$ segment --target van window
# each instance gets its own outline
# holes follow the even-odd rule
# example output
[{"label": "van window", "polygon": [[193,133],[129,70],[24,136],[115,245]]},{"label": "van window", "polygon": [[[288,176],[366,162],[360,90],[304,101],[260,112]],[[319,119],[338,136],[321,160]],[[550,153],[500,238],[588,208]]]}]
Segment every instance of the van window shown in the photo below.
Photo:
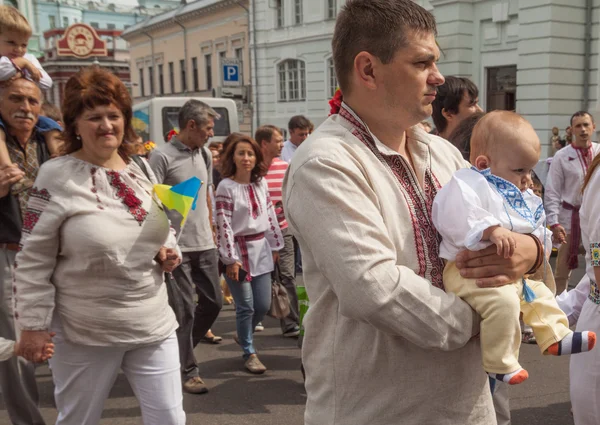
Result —
[{"label": "van window", "polygon": [[133,111],[132,125],[137,134],[142,137],[143,141],[146,142],[150,139],[150,132],[149,111],[149,107],[148,107]]},{"label": "van window", "polygon": [[[220,116],[219,120],[215,120],[214,135],[216,137],[227,137],[230,133],[229,115],[227,108],[221,107],[215,107],[213,108]],[[178,121],[178,116],[180,107],[165,107],[162,109],[163,131],[163,135],[168,133],[173,129],[179,130]]]}]

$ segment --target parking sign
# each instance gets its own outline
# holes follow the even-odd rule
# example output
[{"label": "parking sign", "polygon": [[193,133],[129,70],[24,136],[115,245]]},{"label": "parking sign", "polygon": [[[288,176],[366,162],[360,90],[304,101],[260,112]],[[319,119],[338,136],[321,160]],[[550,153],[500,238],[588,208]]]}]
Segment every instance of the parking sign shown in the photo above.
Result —
[{"label": "parking sign", "polygon": [[240,62],[238,59],[228,58],[221,58],[221,65],[222,87],[242,87],[242,79],[240,66]]}]

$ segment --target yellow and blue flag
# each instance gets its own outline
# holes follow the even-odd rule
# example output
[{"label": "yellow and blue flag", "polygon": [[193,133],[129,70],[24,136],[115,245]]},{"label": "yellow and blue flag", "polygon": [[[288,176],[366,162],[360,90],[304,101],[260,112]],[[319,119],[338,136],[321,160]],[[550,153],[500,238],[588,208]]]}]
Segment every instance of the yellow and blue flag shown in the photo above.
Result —
[{"label": "yellow and blue flag", "polygon": [[193,177],[174,186],[159,184],[154,184],[154,191],[160,200],[168,209],[178,211],[183,217],[180,227],[183,228],[186,219],[190,210],[195,210],[199,191],[202,184],[202,181],[196,177]]}]

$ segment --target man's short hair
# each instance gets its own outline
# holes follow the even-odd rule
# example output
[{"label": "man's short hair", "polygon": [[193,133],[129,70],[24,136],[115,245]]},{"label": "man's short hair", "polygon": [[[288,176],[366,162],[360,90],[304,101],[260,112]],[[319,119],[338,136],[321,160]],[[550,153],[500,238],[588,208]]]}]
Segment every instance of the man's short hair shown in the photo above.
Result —
[{"label": "man's short hair", "polygon": [[469,79],[462,77],[449,76],[445,78],[445,83],[437,88],[437,94],[432,106],[432,118],[439,133],[445,131],[448,123],[442,112],[444,109],[448,112],[455,114],[459,113],[459,106],[465,94],[473,100],[477,98],[479,94],[477,86]]},{"label": "man's short hair", "polygon": [[574,125],[573,124],[573,119],[577,117],[580,117],[589,116],[592,122],[593,123],[594,123],[594,119],[593,117],[589,112],[585,111],[576,111],[571,117],[570,122],[570,126]]},{"label": "man's short hair", "polygon": [[354,66],[354,61],[358,53],[365,51],[375,56],[384,64],[390,64],[398,50],[406,46],[409,42],[408,37],[409,32],[431,33],[437,35],[436,23],[434,16],[411,0],[348,0],[337,17],[332,43],[333,58],[336,75],[341,91],[347,95],[350,91],[350,79]]},{"label": "man's short hair", "polygon": [[256,130],[254,139],[260,146],[262,142],[270,142],[274,134],[278,133],[282,135],[281,130],[277,127],[273,125],[263,125]]},{"label": "man's short hair", "polygon": [[0,34],[6,34],[15,33],[23,36],[30,37],[32,33],[31,27],[26,18],[14,7],[5,5],[0,5]]},{"label": "man's short hair", "polygon": [[289,121],[288,126],[288,130],[291,132],[297,129],[306,130],[304,129],[309,130],[311,126],[311,122],[305,116],[301,115],[296,115],[298,116],[293,116]]},{"label": "man's short hair", "polygon": [[194,120],[197,126],[201,126],[206,125],[211,117],[214,120],[219,119],[220,115],[206,103],[195,99],[191,99],[184,104],[181,108],[178,115],[178,123],[180,131],[184,130],[190,120]]},{"label": "man's short hair", "polygon": [[60,108],[57,106],[53,104],[46,101],[42,104],[41,111],[43,115],[57,122],[62,122],[63,120],[62,114]]}]

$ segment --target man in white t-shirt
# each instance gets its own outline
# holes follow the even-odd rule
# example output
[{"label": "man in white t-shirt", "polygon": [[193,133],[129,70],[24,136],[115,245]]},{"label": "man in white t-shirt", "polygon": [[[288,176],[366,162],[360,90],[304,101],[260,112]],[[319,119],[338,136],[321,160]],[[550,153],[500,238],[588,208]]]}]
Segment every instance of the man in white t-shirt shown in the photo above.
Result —
[{"label": "man in white t-shirt", "polygon": [[288,129],[290,134],[290,138],[284,144],[281,154],[281,159],[289,163],[291,160],[298,146],[299,146],[305,141],[309,134],[311,126],[311,122],[303,115],[298,115],[291,118],[288,124]]}]

